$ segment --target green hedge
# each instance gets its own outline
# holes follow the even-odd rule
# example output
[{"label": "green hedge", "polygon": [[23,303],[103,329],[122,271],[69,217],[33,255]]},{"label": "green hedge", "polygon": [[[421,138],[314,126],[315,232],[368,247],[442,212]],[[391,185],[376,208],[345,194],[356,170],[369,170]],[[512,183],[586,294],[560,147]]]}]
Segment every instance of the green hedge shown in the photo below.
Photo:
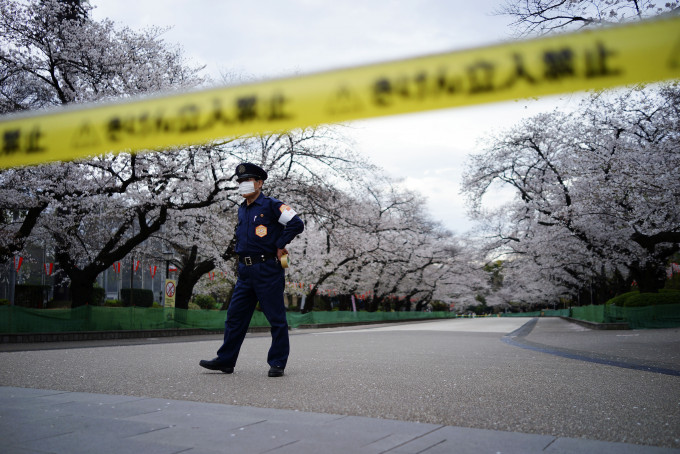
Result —
[{"label": "green hedge", "polygon": [[546,309],[544,310],[528,312],[522,312],[514,313],[510,312],[499,314],[503,317],[558,317],[562,316],[566,317],[570,316],[570,309]]},{"label": "green hedge", "polygon": [[641,307],[674,304],[680,304],[680,291],[672,289],[663,289],[656,293],[641,293],[637,291],[628,292],[610,299],[606,304],[621,307]]},{"label": "green hedge", "polygon": [[636,307],[657,306],[675,304],[680,304],[680,291],[662,291],[656,294],[650,293],[640,293],[631,297],[626,300],[624,307]]},{"label": "green hedge", "polygon": [[209,295],[200,294],[193,297],[193,301],[196,305],[202,309],[214,309],[218,306],[217,302],[213,296]]},{"label": "green hedge", "polygon": [[50,286],[46,285],[17,284],[15,287],[15,293],[14,302],[16,306],[35,308],[42,308],[45,301],[46,301]]},{"label": "green hedge", "polygon": [[104,288],[99,287],[95,287],[93,288],[92,297],[92,302],[91,304],[95,305],[100,306],[104,304],[106,299],[106,292]]},{"label": "green hedge", "polygon": [[143,307],[147,308],[152,306],[154,301],[154,295],[152,290],[146,289],[133,289],[127,288],[120,291],[124,307],[134,306],[139,307]]},{"label": "green hedge", "polygon": [[[226,311],[191,310],[171,308],[113,307],[94,306],[90,305],[73,309],[55,310],[34,309],[11,306],[0,306],[0,333],[44,333],[90,331],[133,330],[192,328],[220,331],[224,329]],[[455,318],[456,314],[448,312],[372,312],[312,312],[305,314],[289,312],[287,316],[289,327],[296,328],[302,325],[320,325],[353,322],[369,322]],[[270,327],[263,312],[255,312],[250,322],[250,327]]]}]

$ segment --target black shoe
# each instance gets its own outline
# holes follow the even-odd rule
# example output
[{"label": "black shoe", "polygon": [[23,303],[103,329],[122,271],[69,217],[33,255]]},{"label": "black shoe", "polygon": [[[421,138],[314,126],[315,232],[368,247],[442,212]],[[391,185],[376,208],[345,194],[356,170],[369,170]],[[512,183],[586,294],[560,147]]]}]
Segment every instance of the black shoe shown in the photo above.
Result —
[{"label": "black shoe", "polygon": [[282,368],[275,366],[271,366],[269,371],[268,374],[269,377],[280,377],[284,375],[284,368]]},{"label": "black shoe", "polygon": [[218,370],[228,374],[232,374],[234,370],[234,366],[228,366],[224,363],[220,361],[218,357],[211,360],[201,360],[199,363],[200,366],[210,370]]}]

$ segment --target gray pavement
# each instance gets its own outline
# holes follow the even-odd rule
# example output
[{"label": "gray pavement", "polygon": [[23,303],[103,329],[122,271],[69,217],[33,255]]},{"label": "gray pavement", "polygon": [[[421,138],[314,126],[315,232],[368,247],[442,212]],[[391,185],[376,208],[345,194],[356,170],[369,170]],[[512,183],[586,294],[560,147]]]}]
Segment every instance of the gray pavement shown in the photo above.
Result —
[{"label": "gray pavement", "polygon": [[[680,376],[590,362],[551,354],[550,349],[563,349],[589,356],[657,366],[659,370],[680,371],[677,355],[680,344],[679,330],[620,331],[592,331],[558,319],[541,319],[530,332],[516,332],[528,319],[476,319],[292,332],[292,356],[284,378],[268,379],[264,360],[270,339],[265,335],[248,336],[234,375],[208,372],[196,366],[199,359],[212,357],[221,340],[216,336],[182,339],[181,343],[156,340],[55,345],[0,346],[0,430],[2,453],[146,452],[151,453],[284,452],[505,453],[645,453],[680,452]],[[517,345],[502,342],[512,332]],[[522,347],[542,345],[545,351]]]}]

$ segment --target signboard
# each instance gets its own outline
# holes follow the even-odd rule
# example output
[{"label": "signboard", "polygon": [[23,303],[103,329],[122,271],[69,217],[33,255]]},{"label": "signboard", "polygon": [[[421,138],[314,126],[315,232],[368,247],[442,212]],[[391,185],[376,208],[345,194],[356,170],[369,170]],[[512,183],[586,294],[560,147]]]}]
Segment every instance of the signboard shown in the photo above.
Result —
[{"label": "signboard", "polygon": [[171,279],[166,279],[165,283],[165,287],[164,291],[165,299],[164,305],[166,308],[175,306],[176,281]]}]

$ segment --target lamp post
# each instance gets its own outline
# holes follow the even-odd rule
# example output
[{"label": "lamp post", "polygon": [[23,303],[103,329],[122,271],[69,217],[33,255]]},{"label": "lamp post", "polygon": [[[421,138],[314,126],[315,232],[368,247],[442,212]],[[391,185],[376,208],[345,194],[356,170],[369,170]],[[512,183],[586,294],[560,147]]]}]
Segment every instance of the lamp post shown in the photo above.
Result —
[{"label": "lamp post", "polygon": [[[10,265],[9,288],[9,297],[10,305],[15,306],[15,289],[17,276],[15,262],[15,256],[13,253],[13,257],[10,261]],[[13,214],[13,222],[17,222],[19,218],[19,211],[14,209]]]},{"label": "lamp post", "polygon": [[[129,291],[130,299],[130,306],[134,306],[134,259],[131,255],[130,262],[130,293]],[[121,274],[121,280],[122,278],[122,272]]]}]

